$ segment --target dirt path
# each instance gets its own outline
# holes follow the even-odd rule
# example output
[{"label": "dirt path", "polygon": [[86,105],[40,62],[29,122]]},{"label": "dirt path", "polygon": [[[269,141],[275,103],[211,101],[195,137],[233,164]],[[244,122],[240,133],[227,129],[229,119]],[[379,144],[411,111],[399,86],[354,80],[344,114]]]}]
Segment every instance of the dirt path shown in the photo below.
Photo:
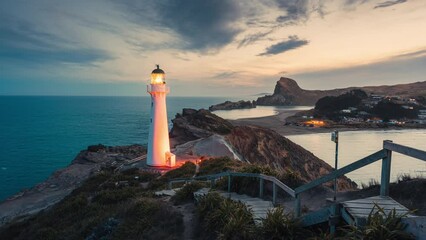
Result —
[{"label": "dirt path", "polygon": [[173,207],[174,209],[179,212],[183,215],[183,222],[185,227],[183,235],[183,239],[189,240],[194,239],[194,233],[196,222],[195,206],[194,203],[186,203],[186,204],[175,206],[174,204]]}]

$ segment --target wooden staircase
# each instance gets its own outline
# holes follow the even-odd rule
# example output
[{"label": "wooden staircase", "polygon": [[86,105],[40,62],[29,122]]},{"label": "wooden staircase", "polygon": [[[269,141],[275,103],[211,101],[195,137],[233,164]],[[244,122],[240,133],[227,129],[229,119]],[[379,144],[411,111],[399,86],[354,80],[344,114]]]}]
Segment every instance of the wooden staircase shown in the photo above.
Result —
[{"label": "wooden staircase", "polygon": [[262,200],[264,199],[249,196],[244,194],[238,194],[234,192],[228,192],[217,190],[213,190],[209,188],[203,188],[194,193],[194,197],[197,201],[202,196],[204,196],[210,192],[216,192],[224,198],[228,198],[234,201],[238,201],[243,203],[252,211],[254,219],[256,223],[260,223],[262,219],[266,218],[268,211],[272,211],[274,208],[272,201]]}]

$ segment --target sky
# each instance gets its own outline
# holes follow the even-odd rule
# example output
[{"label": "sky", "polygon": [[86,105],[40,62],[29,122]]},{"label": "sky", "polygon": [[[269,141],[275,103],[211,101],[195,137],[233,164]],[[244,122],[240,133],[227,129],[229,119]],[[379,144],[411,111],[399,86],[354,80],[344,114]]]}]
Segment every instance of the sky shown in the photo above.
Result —
[{"label": "sky", "polygon": [[292,77],[304,89],[329,89],[353,86],[382,85],[426,81],[426,1],[422,0],[204,0],[77,0],[70,1],[52,0],[0,0],[0,95],[62,95],[147,96],[146,87],[151,72],[157,63],[166,73],[167,84],[171,87],[171,96],[254,96],[272,92],[279,77]]}]

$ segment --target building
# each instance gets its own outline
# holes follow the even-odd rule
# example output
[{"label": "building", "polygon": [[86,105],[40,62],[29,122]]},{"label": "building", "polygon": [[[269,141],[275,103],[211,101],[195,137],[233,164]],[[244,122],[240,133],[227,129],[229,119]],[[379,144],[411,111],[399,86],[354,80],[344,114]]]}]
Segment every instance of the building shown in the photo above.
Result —
[{"label": "building", "polygon": [[175,166],[175,155],[170,152],[170,145],[168,125],[166,101],[166,96],[169,92],[169,87],[167,87],[165,79],[165,73],[157,64],[157,68],[152,71],[150,84],[147,87],[147,91],[151,96],[151,114],[148,143],[147,156],[147,165],[157,167],[171,167]]}]

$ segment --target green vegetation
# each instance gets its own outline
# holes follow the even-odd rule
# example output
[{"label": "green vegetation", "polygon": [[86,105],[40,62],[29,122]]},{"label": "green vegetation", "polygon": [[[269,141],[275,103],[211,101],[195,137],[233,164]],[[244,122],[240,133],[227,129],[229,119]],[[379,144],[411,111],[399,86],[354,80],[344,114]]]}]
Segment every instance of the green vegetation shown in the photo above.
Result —
[{"label": "green vegetation", "polygon": [[251,211],[242,203],[223,198],[218,193],[210,193],[205,196],[201,196],[197,207],[200,228],[198,234],[200,239],[256,239],[256,228]]},{"label": "green vegetation", "polygon": [[277,240],[282,239],[301,239],[305,238],[311,234],[309,231],[303,228],[298,220],[294,218],[293,214],[289,213],[285,213],[284,208],[282,207],[276,207],[273,211],[269,211],[266,218],[262,222],[262,226],[261,228],[264,240],[265,239]]},{"label": "green vegetation", "polygon": [[395,209],[391,210],[387,214],[384,209],[377,205],[376,204],[370,213],[367,219],[367,224],[363,227],[357,228],[353,226],[349,226],[344,230],[346,239],[352,239],[375,240],[394,240],[415,239],[413,236],[405,232],[406,224],[402,223],[401,218],[407,215],[397,215]]},{"label": "green vegetation", "polygon": [[388,100],[382,100],[374,107],[372,112],[376,115],[381,118],[386,122],[390,119],[398,119],[407,118],[412,119],[417,118],[418,113],[418,109],[409,110],[411,109],[404,109],[401,104],[398,104]]},{"label": "green vegetation", "polygon": [[158,174],[133,169],[119,173],[105,170],[89,179],[80,187],[75,190],[55,206],[21,222],[12,223],[0,229],[0,239],[117,239],[181,239],[183,228],[182,216],[170,208],[166,203],[153,199],[151,192],[142,188],[140,183],[157,178]]},{"label": "green vegetation", "polygon": [[[155,173],[134,169],[118,172],[104,170],[91,178],[56,205],[28,219],[10,224],[0,229],[0,239],[128,239],[183,239],[185,227],[182,213],[176,210],[182,207],[172,205],[193,202],[193,193],[205,185],[201,182],[191,182],[183,186],[170,201],[155,199],[152,191],[164,188],[170,179],[192,177],[196,166],[190,162],[161,176]],[[266,218],[256,225],[251,211],[243,203],[224,198],[214,192],[201,197],[195,212],[198,218],[195,229],[195,239],[336,239],[413,239],[403,231],[405,226],[401,221],[401,216],[396,215],[395,211],[386,212],[378,206],[371,212],[365,227],[359,229],[349,226],[339,227],[336,236],[329,234],[327,224],[321,225],[319,229],[303,228],[300,223],[292,214],[286,213],[282,207],[278,207],[268,213]],[[201,164],[200,175],[219,173],[227,170],[240,172],[261,173],[275,176],[287,184],[297,184],[302,181],[297,173],[288,171],[280,174],[268,167],[243,163],[226,158],[204,160]],[[398,182],[390,185],[390,196],[412,209],[403,199],[418,204],[412,206],[426,209],[424,205],[426,183],[425,179],[412,178],[408,175],[401,175]],[[244,189],[245,193],[258,194],[259,186],[258,178],[233,177],[233,189]],[[378,191],[376,183],[372,182],[368,189],[360,191]],[[222,187],[226,186],[228,180],[224,178],[217,186]]]},{"label": "green vegetation", "polygon": [[194,197],[193,193],[206,186],[203,184],[199,182],[191,182],[186,184],[179,190],[176,193],[172,198],[172,200],[176,205],[194,201],[195,200]]},{"label": "green vegetation", "polygon": [[366,93],[359,89],[353,90],[338,96],[327,96],[320,99],[316,102],[315,106],[315,110],[317,110],[320,114],[325,116],[330,119],[334,119],[337,117],[337,113],[341,110],[350,107],[356,107],[360,104],[362,100],[368,97]]}]

